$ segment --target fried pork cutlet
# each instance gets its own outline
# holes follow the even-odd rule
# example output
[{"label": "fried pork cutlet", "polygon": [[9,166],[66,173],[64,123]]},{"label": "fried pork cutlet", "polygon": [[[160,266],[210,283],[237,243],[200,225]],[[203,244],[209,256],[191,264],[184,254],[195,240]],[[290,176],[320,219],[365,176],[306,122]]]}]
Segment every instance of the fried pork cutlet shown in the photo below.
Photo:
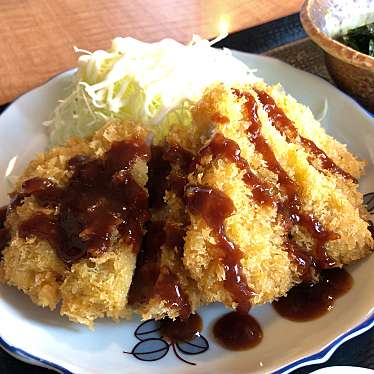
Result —
[{"label": "fried pork cutlet", "polygon": [[3,252],[0,274],[3,282],[18,288],[30,296],[34,303],[52,309],[61,301],[61,315],[67,315],[71,320],[91,326],[96,318],[107,316],[116,319],[124,317],[128,314],[127,297],[135,266],[136,258],[144,231],[144,223],[149,217],[146,186],[147,178],[147,162],[151,152],[145,142],[147,134],[145,130],[134,125],[114,122],[101,129],[89,140],[71,141],[66,147],[56,148],[32,161],[19,181],[8,210],[5,225],[10,234],[10,240]]},{"label": "fried pork cutlet", "polygon": [[[191,223],[187,230],[184,249],[184,264],[209,302],[220,301],[229,306],[247,310],[251,304],[259,304],[269,302],[286,294],[292,286],[305,280],[316,280],[320,269],[339,267],[366,256],[374,247],[373,239],[368,229],[367,214],[363,206],[361,193],[357,191],[357,179],[362,174],[364,162],[359,161],[342,145],[326,134],[309,110],[282,92],[279,87],[267,87],[263,82],[254,86],[229,89],[221,85],[209,89],[193,111],[195,131],[185,135],[188,140],[180,138],[181,143],[194,144],[191,148],[197,150],[195,158],[195,170],[189,175],[185,193],[185,200]],[[206,140],[202,144],[202,135]]]},{"label": "fried pork cutlet", "polygon": [[365,256],[374,248],[374,242],[368,227],[368,216],[356,183],[366,165],[357,159],[342,145],[326,134],[309,110],[284,93],[278,86],[270,87],[261,82],[254,85],[231,88],[220,84],[209,88],[193,109],[191,127],[173,125],[166,138],[151,148],[146,144],[147,130],[130,123],[111,122],[89,139],[71,142],[65,147],[53,149],[31,163],[19,181],[6,214],[0,209],[0,248],[4,247],[0,268],[0,280],[27,293],[36,304],[54,309],[61,302],[61,313],[72,320],[91,326],[96,318],[107,316],[116,319],[129,317],[134,311],[144,318],[187,318],[203,303],[221,301],[227,306],[247,311],[251,305],[269,302],[286,294],[294,285],[304,281],[317,281],[320,270],[342,266]]}]

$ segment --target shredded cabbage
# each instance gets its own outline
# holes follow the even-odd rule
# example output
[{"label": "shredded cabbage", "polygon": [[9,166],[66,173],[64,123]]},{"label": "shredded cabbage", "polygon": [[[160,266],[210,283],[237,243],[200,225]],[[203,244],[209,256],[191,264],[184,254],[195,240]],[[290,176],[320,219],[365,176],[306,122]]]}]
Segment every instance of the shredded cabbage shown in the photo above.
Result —
[{"label": "shredded cabbage", "polygon": [[176,123],[187,126],[191,123],[191,105],[201,97],[205,88],[211,84],[221,82],[229,84],[239,83],[251,83],[258,80],[246,65],[232,56],[230,51],[211,48],[212,43],[195,36],[189,45],[184,45],[168,38],[156,43],[145,43],[129,37],[123,38],[115,38],[109,51],[99,50],[92,52],[76,49],[76,52],[83,53],[78,59],[78,70],[73,77],[71,93],[57,105],[50,120],[44,123],[50,130],[51,145],[64,144],[69,137],[83,137],[91,134],[111,119],[115,118],[134,121],[152,128],[156,135],[163,136],[172,123]]},{"label": "shredded cabbage", "polygon": [[315,117],[318,122],[322,122],[323,120],[326,116],[328,112],[328,102],[327,98],[324,98],[323,107],[321,111],[317,114],[316,115]]}]

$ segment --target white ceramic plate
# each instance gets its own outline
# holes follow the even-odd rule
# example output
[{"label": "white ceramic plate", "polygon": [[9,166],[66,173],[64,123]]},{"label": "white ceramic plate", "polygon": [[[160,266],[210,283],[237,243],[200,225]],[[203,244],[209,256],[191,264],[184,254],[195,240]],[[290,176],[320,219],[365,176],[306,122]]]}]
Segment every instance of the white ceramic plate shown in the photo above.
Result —
[{"label": "white ceramic plate", "polygon": [[[226,311],[221,305],[211,305],[201,310],[204,326],[203,334],[210,343],[210,349],[204,353],[193,356],[183,355],[186,359],[195,362],[197,366],[190,366],[177,359],[171,349],[163,359],[155,362],[143,362],[121,352],[130,350],[138,342],[133,334],[140,321],[123,321],[117,324],[108,320],[98,321],[94,333],[84,327],[71,323],[57,313],[42,309],[32,304],[29,298],[12,288],[0,286],[0,344],[10,353],[27,362],[52,368],[65,373],[155,373],[209,373],[214,372],[241,373],[288,372],[298,367],[326,361],[340,344],[345,341],[371,328],[374,324],[374,255],[348,268],[354,279],[354,287],[347,295],[338,300],[332,312],[317,320],[305,323],[297,323],[280,318],[269,305],[254,308],[252,312],[263,328],[264,338],[261,344],[252,350],[241,352],[228,352],[215,344],[211,332],[212,322]],[[322,122],[329,133],[342,142],[346,143],[353,152],[369,162],[365,176],[360,182],[361,190],[368,193],[374,191],[374,122],[370,115],[348,97],[320,78],[295,69],[277,60],[265,57],[235,52],[238,57],[258,70],[258,74],[271,83],[281,82],[289,93],[310,107],[316,115],[322,110],[325,98],[328,103],[328,114]],[[19,173],[36,152],[44,149],[47,143],[45,129],[40,124],[47,119],[58,98],[64,97],[68,79],[72,72],[68,72],[54,78],[42,86],[17,99],[0,117],[0,175],[4,175],[9,160],[18,154],[14,172]],[[7,203],[5,180],[0,185],[0,205]]]}]

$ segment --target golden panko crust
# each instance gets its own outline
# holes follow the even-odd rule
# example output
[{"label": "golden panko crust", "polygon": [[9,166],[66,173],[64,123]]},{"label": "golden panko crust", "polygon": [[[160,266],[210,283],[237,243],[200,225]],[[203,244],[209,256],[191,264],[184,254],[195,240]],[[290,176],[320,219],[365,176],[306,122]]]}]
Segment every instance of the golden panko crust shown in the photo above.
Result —
[{"label": "golden panko crust", "polygon": [[[1,264],[2,281],[18,288],[30,296],[36,304],[54,309],[61,301],[61,314],[66,316],[73,321],[85,324],[92,328],[94,319],[106,316],[116,319],[123,318],[129,315],[130,311],[126,310],[127,296],[135,266],[136,256],[131,245],[125,243],[121,240],[116,242],[108,253],[96,258],[81,259],[70,267],[66,266],[47,241],[34,237],[23,239],[17,231],[20,224],[36,212],[42,212],[52,216],[57,213],[50,209],[40,207],[33,196],[25,197],[24,204],[11,211],[7,218],[6,225],[11,231],[11,241],[3,253]],[[36,159],[31,162],[17,184],[16,192],[21,190],[22,182],[35,177],[49,178],[60,186],[65,186],[71,174],[65,163],[77,154],[95,157],[101,157],[110,147],[113,142],[136,138],[146,140],[147,133],[144,129],[131,123],[112,122],[96,132],[91,140],[72,140],[64,147],[55,148],[44,154],[38,155]],[[132,168],[131,173],[135,181],[144,188],[147,181],[147,166],[144,160],[138,159]]]},{"label": "golden panko crust", "polygon": [[[310,155],[299,144],[289,143],[285,138],[271,123],[253,88],[263,90],[270,94],[294,123],[300,134],[313,140],[337,165],[357,178],[362,174],[365,163],[356,159],[345,147],[326,134],[309,110],[284,93],[278,86],[271,87],[259,82],[256,87],[237,87],[240,91],[248,92],[256,99],[262,134],[272,149],[280,165],[296,183],[304,211],[313,213],[328,230],[338,234],[339,238],[328,242],[326,246],[327,252],[336,262],[339,267],[368,255],[374,246],[364,211],[362,194],[357,190],[357,185],[337,174],[319,170],[308,162]],[[208,186],[223,192],[232,200],[236,208],[234,214],[225,220],[224,225],[228,238],[238,245],[243,254],[241,264],[249,286],[256,294],[251,301],[255,304],[267,303],[286,294],[293,285],[301,281],[300,275],[292,259],[284,249],[285,229],[278,223],[276,206],[261,206],[254,201],[251,190],[242,179],[245,172],[223,158],[215,159],[206,155],[189,178],[190,185]],[[248,163],[252,171],[261,179],[278,188],[278,176],[271,171],[260,153],[256,151],[246,132],[248,124],[243,115],[244,98],[238,99],[232,90],[218,84],[214,89],[209,89],[194,110],[194,119],[207,136],[195,140],[199,144],[196,149],[210,142],[211,134],[220,133],[226,138],[235,141],[240,147],[241,155]],[[220,301],[231,307],[237,306],[224,286],[225,272],[222,264],[214,255],[211,249],[217,243],[211,229],[200,215],[190,213],[191,224],[187,232],[183,261],[208,301]],[[302,229],[295,227],[292,234],[296,242],[308,251],[312,250],[311,236]]]}]

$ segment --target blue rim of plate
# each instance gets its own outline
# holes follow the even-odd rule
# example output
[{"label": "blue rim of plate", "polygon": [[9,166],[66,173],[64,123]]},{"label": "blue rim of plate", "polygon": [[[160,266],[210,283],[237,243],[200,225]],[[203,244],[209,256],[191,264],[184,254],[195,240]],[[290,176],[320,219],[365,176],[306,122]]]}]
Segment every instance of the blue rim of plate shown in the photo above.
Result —
[{"label": "blue rim of plate", "polygon": [[44,359],[35,356],[19,348],[9,345],[4,339],[0,337],[0,346],[7,352],[12,355],[16,358],[27,363],[55,370],[63,374],[72,374],[74,373],[61,366]]},{"label": "blue rim of plate", "polygon": [[[336,350],[340,346],[345,342],[365,332],[374,327],[374,312],[372,311],[369,317],[361,323],[336,338],[320,351],[305,357],[299,359],[272,372],[274,374],[288,373],[302,367],[326,362]],[[44,359],[33,355],[19,348],[9,345],[0,335],[0,347],[15,357],[27,363],[55,370],[64,374],[75,374],[64,367]],[[12,104],[25,95],[43,86],[52,80],[75,70],[75,68],[73,68],[58,74],[54,75],[38,86],[19,96],[8,105],[0,114],[1,115],[10,108]],[[374,117],[374,113],[370,113],[362,107],[352,98],[335,87],[338,91],[349,99],[361,111],[370,116]],[[318,79],[322,80],[330,85],[332,84],[319,77],[312,74],[289,65],[293,69],[301,71],[307,74],[312,75]],[[258,55],[269,59],[276,60],[284,64],[288,65],[284,62],[271,56],[266,56]],[[248,53],[249,52],[240,51],[236,50],[236,52]]]},{"label": "blue rim of plate", "polygon": [[301,367],[325,362],[329,359],[339,346],[348,340],[357,336],[367,331],[374,326],[374,314],[372,313],[366,320],[357,326],[351,329],[334,340],[323,349],[317,353],[304,357],[289,364],[273,372],[273,374],[279,374],[291,371]]}]

